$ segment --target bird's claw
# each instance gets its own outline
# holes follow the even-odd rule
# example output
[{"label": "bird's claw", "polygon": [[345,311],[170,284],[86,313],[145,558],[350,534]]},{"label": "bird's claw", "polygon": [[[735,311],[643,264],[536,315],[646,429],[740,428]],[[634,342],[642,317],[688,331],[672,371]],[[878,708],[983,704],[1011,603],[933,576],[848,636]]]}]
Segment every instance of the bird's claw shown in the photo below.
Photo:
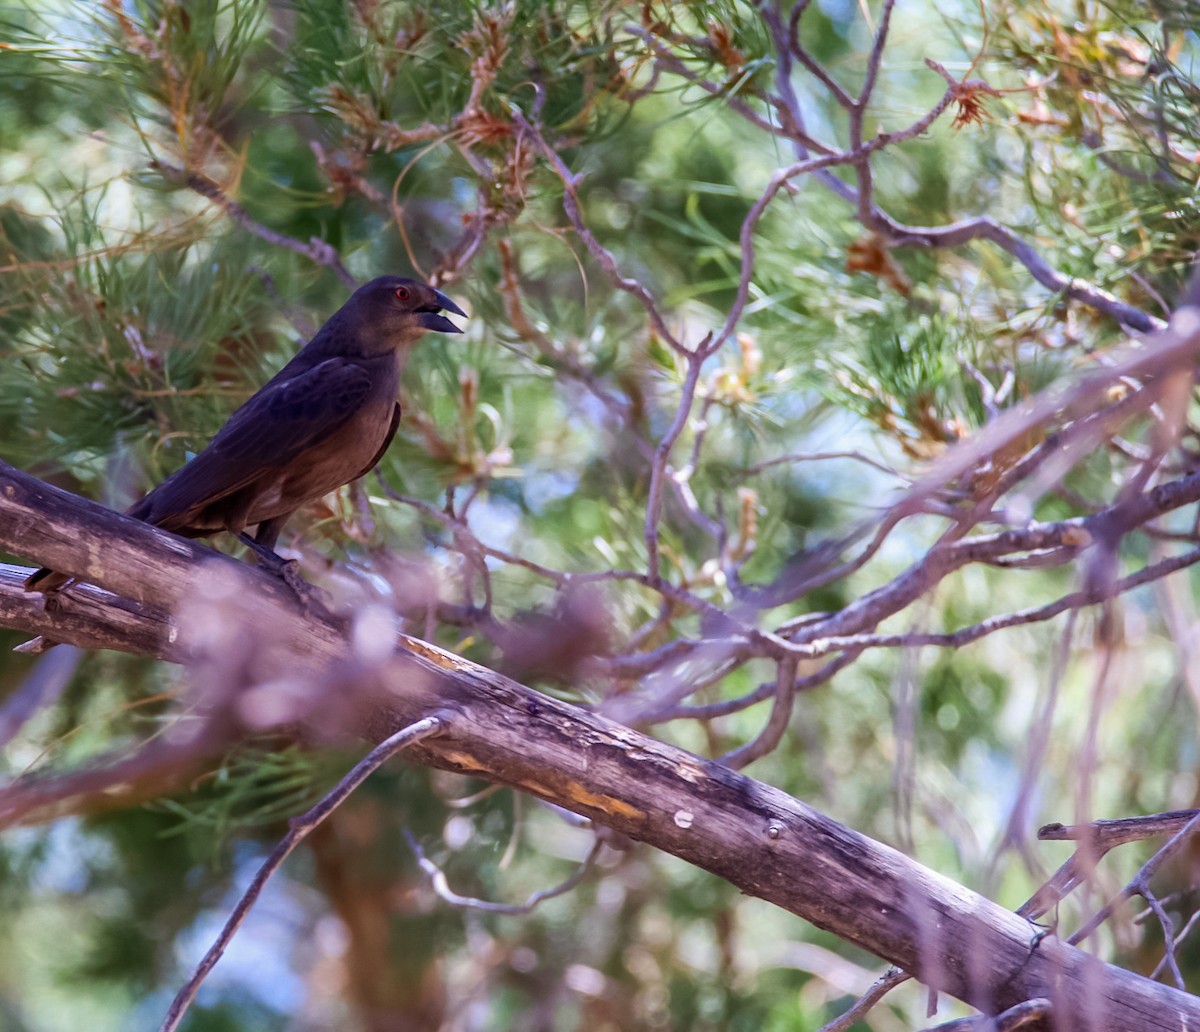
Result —
[{"label": "bird's claw", "polygon": [[311,585],[301,576],[298,560],[285,560],[280,561],[273,571],[297,596],[303,599]]},{"label": "bird's claw", "polygon": [[306,611],[327,618],[332,618],[332,600],[328,593],[305,580],[301,574],[298,560],[281,560],[277,567],[271,569],[293,593]]},{"label": "bird's claw", "polygon": [[255,555],[257,563],[260,567],[278,577],[291,591],[306,611],[325,618],[332,619],[331,600],[328,594],[306,581],[300,573],[300,566],[297,560],[285,559],[273,550],[245,534],[239,534],[240,538]]}]

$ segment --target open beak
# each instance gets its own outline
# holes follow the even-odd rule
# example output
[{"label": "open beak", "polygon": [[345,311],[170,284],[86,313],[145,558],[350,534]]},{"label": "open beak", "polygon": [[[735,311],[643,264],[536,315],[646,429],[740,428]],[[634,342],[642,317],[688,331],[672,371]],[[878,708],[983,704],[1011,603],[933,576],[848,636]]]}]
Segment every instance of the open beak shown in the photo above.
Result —
[{"label": "open beak", "polygon": [[434,290],[435,304],[419,307],[421,325],[428,330],[449,333],[461,333],[463,330],[439,312],[443,310],[463,317],[467,317],[465,312],[445,295],[441,292]]}]

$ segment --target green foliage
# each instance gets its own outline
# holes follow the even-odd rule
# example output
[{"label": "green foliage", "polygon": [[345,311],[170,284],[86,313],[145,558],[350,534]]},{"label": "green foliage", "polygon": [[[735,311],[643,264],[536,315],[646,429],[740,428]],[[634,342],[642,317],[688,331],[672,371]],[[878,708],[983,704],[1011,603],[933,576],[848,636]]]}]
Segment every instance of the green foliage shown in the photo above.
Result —
[{"label": "green foliage", "polygon": [[[1055,219],[1063,231],[1087,242],[1088,252],[1100,259],[1095,268],[1106,279],[1141,273],[1161,296],[1170,298],[1179,290],[1200,240],[1200,225],[1194,203],[1194,158],[1200,139],[1194,112],[1200,95],[1194,76],[1188,30],[1193,27],[1187,4],[1146,5],[1117,2],[1073,6],[1012,4],[999,11],[995,25],[996,56],[1046,82],[1026,120],[1032,195],[1041,216]],[[1080,182],[1088,183],[1086,198],[1062,210],[1062,200]]]},{"label": "green foliage", "polygon": [[183,800],[165,799],[152,806],[178,819],[163,834],[170,835],[187,835],[210,843],[215,861],[224,852],[233,836],[280,823],[314,805],[335,780],[322,764],[295,746],[281,747],[275,743],[245,745],[225,756],[200,789]]},{"label": "green foliage", "polygon": [[[0,458],[120,507],[184,462],[347,296],[337,271],[312,257],[312,239],[332,245],[356,279],[391,271],[433,277],[472,312],[463,339],[423,341],[405,376],[402,429],[380,467],[387,485],[432,507],[418,510],[366,479],[370,518],[344,493],[293,520],[294,545],[377,574],[388,552],[427,564],[446,600],[480,606],[488,587],[496,620],[553,613],[562,596],[536,569],[468,555],[439,514],[450,499],[485,544],[553,569],[592,574],[646,568],[647,456],[671,425],[687,370],[629,292],[617,289],[570,225],[562,179],[513,116],[531,118],[572,175],[581,217],[620,270],[652,292],[670,327],[692,343],[720,327],[738,293],[744,220],[774,171],[798,159],[792,144],[744,120],[739,104],[770,120],[778,57],[757,5],[730,0],[678,3],[333,0],[63,3],[5,11],[0,66]],[[683,864],[636,849],[613,851],[581,887],[521,918],[458,912],[433,897],[402,836],[409,828],[457,892],[517,902],[567,876],[587,850],[586,834],[507,792],[458,805],[480,786],[428,772],[381,772],[287,868],[277,896],[246,925],[251,945],[190,1018],[189,1030],[353,1026],[370,1009],[413,1027],[816,1029],[845,999],[820,976],[819,946],[857,977],[874,963]],[[704,515],[724,521],[750,587],[766,584],[887,505],[907,480],[1000,412],[1104,358],[1116,324],[1048,292],[1011,256],[982,241],[950,249],[891,247],[817,179],[797,178],[757,225],[747,307],[729,344],[702,367],[694,412],[672,453]],[[952,4],[899,10],[864,136],[901,131],[930,109],[946,87],[923,57],[1012,92],[984,97],[988,119],[952,128],[954,113],[876,159],[875,198],[896,220],[928,227],[983,214],[1022,235],[1051,266],[1159,314],[1173,303],[1200,240],[1192,4],[986,4]],[[998,847],[1045,692],[1058,691],[1033,822],[1071,819],[1093,688],[1087,646],[1103,629],[1083,615],[1071,651],[1058,624],[1021,627],[956,652],[871,650],[830,684],[800,696],[787,738],[750,772],[1016,906],[1038,880]],[[151,1025],[289,816],[305,810],[348,764],[346,755],[254,744],[213,760],[206,777],[153,805],[0,838],[0,892],[10,929],[0,937],[0,1001],[31,1029]],[[1193,803],[1196,739],[1161,611],[1150,588],[1122,602],[1127,633],[1098,748],[1089,817]],[[21,731],[5,774],[130,748],[180,717],[158,694],[175,688],[172,674],[127,656],[89,657],[57,706]],[[880,632],[961,628],[1077,589],[1068,572],[968,568]],[[944,514],[970,500],[949,492],[929,523],[904,523],[870,566],[771,609],[780,622],[844,608],[911,566],[945,531]],[[739,604],[707,529],[668,492],[659,540],[667,580],[720,608]],[[709,629],[631,578],[600,587],[615,649],[642,629],[647,650]],[[799,27],[803,43],[849,90],[860,87],[871,36],[854,4],[812,4]],[[1099,447],[1028,503],[1031,517],[1062,520],[1115,493],[1127,456]],[[655,733],[712,756],[754,738],[767,702],[703,723],[671,721]],[[844,112],[799,69],[794,84],[811,131],[844,144]],[[413,629],[485,663],[505,653],[480,627],[423,623]],[[758,660],[711,681],[689,704],[737,699],[773,677]],[[592,702],[614,687],[588,671],[545,689]],[[0,689],[17,692],[29,669],[22,657],[0,667]],[[894,1007],[899,1022],[923,1020],[916,992]],[[1150,559],[1158,543],[1125,543],[1120,561]],[[1153,441],[1150,425],[1125,428],[1131,447]],[[654,42],[678,63],[653,75]]]}]

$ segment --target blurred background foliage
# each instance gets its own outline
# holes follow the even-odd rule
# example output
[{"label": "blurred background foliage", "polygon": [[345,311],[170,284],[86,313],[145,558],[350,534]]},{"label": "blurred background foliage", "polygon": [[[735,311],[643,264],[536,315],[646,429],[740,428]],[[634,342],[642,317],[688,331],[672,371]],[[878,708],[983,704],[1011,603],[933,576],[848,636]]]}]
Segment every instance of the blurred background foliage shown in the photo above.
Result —
[{"label": "blurred background foliage", "polygon": [[[448,489],[477,491],[469,523],[481,540],[559,570],[643,569],[647,467],[637,443],[658,440],[673,417],[682,367],[568,229],[559,177],[513,132],[512,109],[533,114],[574,174],[589,227],[693,341],[722,323],[737,286],[741,219],[792,146],[738,115],[772,87],[776,55],[755,5],[739,2],[272,0],[9,0],[0,22],[0,458],[120,508],[181,463],[348,295],[338,269],[312,260],[313,238],[331,245],[357,281],[387,272],[435,276],[471,313],[464,339],[424,341],[405,378],[405,422],[381,469],[393,489],[441,507]],[[589,834],[526,800],[444,775],[397,766],[369,782],[276,881],[202,994],[186,1029],[815,1029],[870,983],[875,961],[682,863],[638,848],[610,852],[575,891],[517,918],[454,909],[435,898],[402,836],[410,829],[460,892],[514,902],[565,877],[589,850]],[[705,450],[691,483],[705,512],[741,513],[751,581],[873,511],[927,460],[989,418],[980,377],[1020,399],[1072,372],[1122,336],[1112,321],[1046,294],[1019,264],[984,242],[949,251],[884,250],[820,183],[802,180],[760,223],[751,299],[737,339],[704,369]],[[1028,840],[1037,824],[1197,804],[1195,711],[1155,586],[1119,605],[1123,637],[1096,725],[1093,616],[1016,629],[950,654],[873,652],[797,705],[789,737],[751,773],[1013,907],[1066,855]],[[941,122],[876,161],[878,200],[896,219],[922,226],[984,213],[1016,230],[1055,265],[1161,317],[1175,302],[1200,238],[1195,0],[985,4],[943,0],[898,7],[866,134],[908,126],[944,92],[924,57],[1002,89],[973,124]],[[268,742],[245,745],[197,784],[152,806],[7,832],[0,842],[0,1029],[151,1028],[280,830],[350,763],[348,752],[281,750]],[[84,658],[61,696],[8,747],[5,775],[134,745],[172,719],[178,670],[108,653]],[[367,481],[291,523],[292,549],[370,569],[385,550],[432,562],[447,596],[477,594],[444,526]],[[970,569],[950,580],[910,618],[916,626],[961,626],[1071,590],[1071,572]],[[861,82],[878,5],[816,0],[800,25],[804,45],[849,87]],[[723,606],[731,602],[700,528],[668,510],[661,537],[667,576]],[[918,557],[935,532],[918,526],[889,538],[876,567],[791,605],[786,616],[841,607]],[[554,606],[553,586],[517,565],[492,565],[493,608],[500,618]],[[655,732],[711,755],[755,734],[762,707],[705,724],[670,722]],[[1114,485],[1113,462],[1102,449],[1036,504],[1051,519]],[[611,583],[604,594],[617,646],[659,609],[656,595]],[[723,86],[715,97],[668,72],[651,77],[652,51],[628,28],[670,32],[676,61]],[[1033,728],[1049,691],[1060,693],[1032,798],[1016,800]],[[840,114],[817,82],[796,72],[796,88],[813,130],[837,138]],[[1129,920],[1114,931],[1108,951],[1139,971],[1154,966],[1142,927]],[[920,1025],[926,998],[915,989],[874,1010],[872,1029]],[[499,657],[487,636],[439,625],[439,642],[487,663]],[[750,664],[713,685],[700,701],[736,696],[771,674]],[[846,458],[748,468],[781,455],[858,451],[900,476]],[[0,693],[21,685],[31,661],[0,651]],[[1135,848],[1108,861],[1100,883],[1115,888],[1139,859]],[[593,700],[607,687],[585,681],[551,689]],[[1083,748],[1096,754],[1086,786],[1077,775]]]}]

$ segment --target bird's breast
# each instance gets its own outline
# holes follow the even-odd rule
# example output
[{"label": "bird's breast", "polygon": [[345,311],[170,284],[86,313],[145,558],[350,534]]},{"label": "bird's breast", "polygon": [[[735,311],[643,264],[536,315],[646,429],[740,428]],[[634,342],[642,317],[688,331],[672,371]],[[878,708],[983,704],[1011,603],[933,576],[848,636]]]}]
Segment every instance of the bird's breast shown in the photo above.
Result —
[{"label": "bird's breast", "polygon": [[304,461],[289,466],[282,474],[280,480],[267,491],[256,508],[286,511],[336,490],[361,475],[382,448],[388,436],[396,403],[394,395],[370,399],[346,425],[322,441],[316,443],[304,453]]}]

